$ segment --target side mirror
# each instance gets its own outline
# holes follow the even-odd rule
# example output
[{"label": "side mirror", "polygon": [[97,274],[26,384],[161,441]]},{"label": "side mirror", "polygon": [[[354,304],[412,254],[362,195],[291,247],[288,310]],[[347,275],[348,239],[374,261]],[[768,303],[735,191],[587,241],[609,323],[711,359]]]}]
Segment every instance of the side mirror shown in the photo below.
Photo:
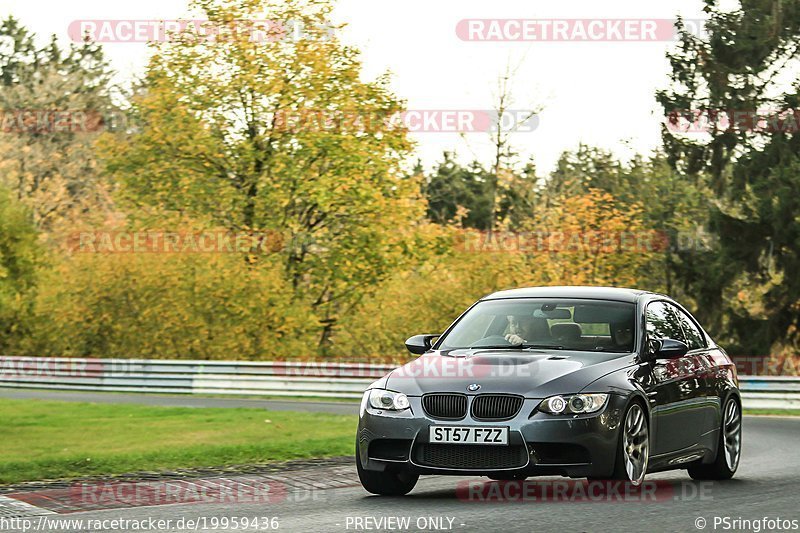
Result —
[{"label": "side mirror", "polygon": [[413,354],[421,355],[431,349],[434,340],[441,336],[440,334],[424,334],[413,336],[406,340],[405,343],[406,348]]},{"label": "side mirror", "polygon": [[650,351],[653,359],[675,359],[683,356],[688,352],[689,348],[683,341],[667,338],[663,339],[650,341]]}]

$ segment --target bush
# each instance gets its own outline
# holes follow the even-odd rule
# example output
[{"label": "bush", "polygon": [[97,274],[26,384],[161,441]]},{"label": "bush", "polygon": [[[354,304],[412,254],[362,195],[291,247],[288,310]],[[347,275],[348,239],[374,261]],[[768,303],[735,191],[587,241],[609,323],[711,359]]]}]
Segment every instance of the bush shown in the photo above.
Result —
[{"label": "bush", "polygon": [[315,346],[306,343],[307,331],[315,319],[301,303],[295,303],[278,267],[269,263],[249,265],[240,254],[77,254],[66,258],[49,273],[36,300],[36,328],[24,351],[41,355],[93,357],[131,357],[177,359],[304,359],[313,355]]},{"label": "bush", "polygon": [[0,188],[0,353],[17,344],[26,334],[26,322],[29,312],[33,294],[35,290],[37,266],[43,257],[38,242],[38,236],[30,214],[22,205],[15,201],[5,189]]}]

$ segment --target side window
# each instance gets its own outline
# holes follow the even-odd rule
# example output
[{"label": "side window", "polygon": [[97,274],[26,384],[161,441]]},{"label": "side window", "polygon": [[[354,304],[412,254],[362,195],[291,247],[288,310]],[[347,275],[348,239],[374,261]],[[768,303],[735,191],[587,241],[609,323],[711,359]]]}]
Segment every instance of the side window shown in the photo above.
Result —
[{"label": "side window", "polygon": [[663,302],[652,302],[647,306],[646,313],[646,330],[649,339],[659,339],[670,338],[676,340],[684,341],[684,336],[677,318],[668,305]]},{"label": "side window", "polygon": [[706,347],[706,343],[701,332],[687,314],[680,309],[673,306],[670,306],[675,314],[678,318],[685,336],[687,346],[692,350]]}]

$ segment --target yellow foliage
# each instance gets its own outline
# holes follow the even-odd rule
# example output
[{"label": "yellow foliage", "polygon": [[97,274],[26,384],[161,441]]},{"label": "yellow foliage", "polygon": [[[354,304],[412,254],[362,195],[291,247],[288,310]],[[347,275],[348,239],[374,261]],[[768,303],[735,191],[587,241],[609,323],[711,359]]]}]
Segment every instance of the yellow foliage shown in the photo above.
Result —
[{"label": "yellow foliage", "polygon": [[34,331],[23,351],[31,354],[60,356],[129,357],[191,359],[307,359],[315,355],[315,345],[306,341],[316,323],[310,310],[292,301],[291,291],[284,280],[279,265],[264,262],[255,267],[248,265],[240,254],[76,254],[65,258],[43,279],[35,306],[37,317]]}]

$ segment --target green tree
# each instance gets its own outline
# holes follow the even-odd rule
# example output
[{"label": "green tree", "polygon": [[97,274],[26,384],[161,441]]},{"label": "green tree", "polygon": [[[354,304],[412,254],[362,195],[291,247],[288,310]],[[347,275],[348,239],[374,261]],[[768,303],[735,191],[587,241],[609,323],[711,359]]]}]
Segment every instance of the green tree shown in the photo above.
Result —
[{"label": "green tree", "polygon": [[526,219],[534,214],[538,179],[534,165],[531,161],[518,171],[501,168],[499,178],[495,179],[494,174],[476,161],[465,167],[456,161],[453,153],[445,152],[442,160],[424,180],[423,193],[427,201],[427,216],[430,221],[440,224],[456,223],[463,228],[471,228],[487,231],[492,229],[492,218],[502,227],[516,228]]},{"label": "green tree", "polygon": [[555,198],[585,194],[591,187],[610,192],[615,195],[627,194],[623,177],[624,171],[622,163],[609,151],[580,143],[575,150],[562,153],[547,181],[547,196]]},{"label": "green tree", "polygon": [[424,193],[427,199],[427,216],[433,223],[446,224],[455,220],[463,227],[485,230],[490,229],[492,208],[490,178],[489,174],[478,162],[474,162],[468,167],[460,166],[452,152],[445,152],[443,159],[426,179]]},{"label": "green tree", "polygon": [[[719,241],[719,253],[687,272],[687,281],[696,288],[708,308],[723,310],[717,321],[734,348],[746,353],[760,353],[787,348],[795,354],[800,346],[800,282],[794,274],[800,267],[800,224],[796,215],[800,210],[800,200],[796,193],[800,185],[800,134],[796,125],[800,86],[793,75],[800,42],[800,6],[792,0],[744,0],[733,10],[714,0],[706,0],[705,9],[709,15],[706,36],[695,36],[683,31],[678,49],[669,56],[672,68],[670,85],[657,94],[672,123],[663,129],[664,145],[672,165],[693,180],[706,182],[716,197],[710,213],[709,227]],[[709,128],[701,138],[680,132],[681,116],[703,114]],[[729,122],[732,113],[743,113],[751,119],[743,123]],[[787,112],[791,118],[787,123],[780,118]]]}]

